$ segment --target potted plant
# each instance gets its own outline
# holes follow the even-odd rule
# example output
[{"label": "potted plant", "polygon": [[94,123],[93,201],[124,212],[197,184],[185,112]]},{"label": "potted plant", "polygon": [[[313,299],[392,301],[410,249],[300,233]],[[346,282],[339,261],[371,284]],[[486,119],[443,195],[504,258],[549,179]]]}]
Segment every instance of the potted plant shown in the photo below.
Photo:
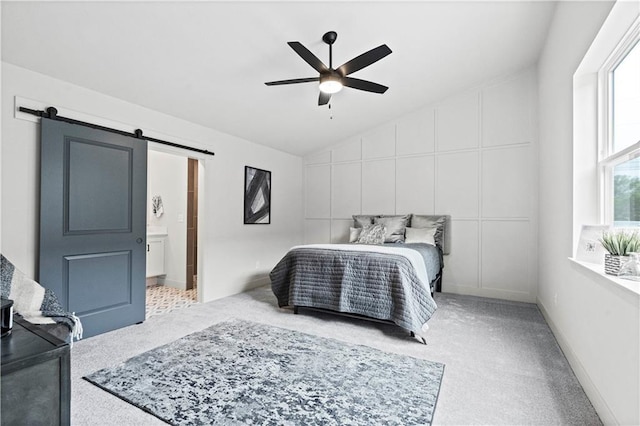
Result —
[{"label": "potted plant", "polygon": [[603,246],[608,251],[605,255],[605,273],[612,275],[618,275],[621,267],[625,262],[629,260],[629,254],[640,251],[640,237],[637,231],[618,230],[616,231],[604,231],[600,240]]}]

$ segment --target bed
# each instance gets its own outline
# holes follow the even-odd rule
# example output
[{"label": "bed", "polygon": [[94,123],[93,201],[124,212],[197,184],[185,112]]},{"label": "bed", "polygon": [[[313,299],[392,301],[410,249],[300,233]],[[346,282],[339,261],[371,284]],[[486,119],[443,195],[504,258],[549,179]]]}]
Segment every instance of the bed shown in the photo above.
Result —
[{"label": "bed", "polygon": [[[427,324],[437,307],[432,294],[441,290],[443,263],[443,255],[449,253],[449,216],[441,215],[387,215],[354,215],[354,225],[350,230],[350,244],[316,244],[297,246],[290,249],[270,273],[271,286],[280,307],[293,307],[296,314],[300,308],[317,309],[393,323],[399,326],[424,340]],[[369,242],[366,235],[374,227],[378,233],[374,244]]]}]

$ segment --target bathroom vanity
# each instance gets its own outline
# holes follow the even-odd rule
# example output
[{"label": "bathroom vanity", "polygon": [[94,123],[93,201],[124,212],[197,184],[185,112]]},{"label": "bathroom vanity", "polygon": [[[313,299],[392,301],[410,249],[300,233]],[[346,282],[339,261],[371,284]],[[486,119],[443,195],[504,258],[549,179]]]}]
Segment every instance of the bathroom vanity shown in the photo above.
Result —
[{"label": "bathroom vanity", "polygon": [[167,234],[167,228],[162,226],[148,226],[147,229],[146,277],[153,277],[165,274],[165,245]]}]

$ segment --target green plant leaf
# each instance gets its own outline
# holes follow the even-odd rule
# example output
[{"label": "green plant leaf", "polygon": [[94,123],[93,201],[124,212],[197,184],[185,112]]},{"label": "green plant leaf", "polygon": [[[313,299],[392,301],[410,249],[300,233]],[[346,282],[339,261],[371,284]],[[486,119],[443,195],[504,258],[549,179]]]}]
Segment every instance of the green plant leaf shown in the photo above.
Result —
[{"label": "green plant leaf", "polygon": [[637,231],[618,230],[616,231],[604,231],[601,238],[599,240],[607,251],[612,255],[625,256],[632,252],[640,251],[640,236]]}]

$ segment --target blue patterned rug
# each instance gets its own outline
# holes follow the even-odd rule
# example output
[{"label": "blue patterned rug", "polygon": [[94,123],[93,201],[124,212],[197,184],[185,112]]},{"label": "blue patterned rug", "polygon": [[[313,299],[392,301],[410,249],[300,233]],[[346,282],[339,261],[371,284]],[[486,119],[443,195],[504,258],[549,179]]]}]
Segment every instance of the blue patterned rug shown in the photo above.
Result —
[{"label": "blue patterned rug", "polygon": [[218,324],[132,358],[115,367],[101,370],[84,377],[88,381],[167,422],[176,425],[371,425],[422,425],[431,423],[444,370],[443,364],[390,353],[298,332],[245,321],[233,320]]}]

